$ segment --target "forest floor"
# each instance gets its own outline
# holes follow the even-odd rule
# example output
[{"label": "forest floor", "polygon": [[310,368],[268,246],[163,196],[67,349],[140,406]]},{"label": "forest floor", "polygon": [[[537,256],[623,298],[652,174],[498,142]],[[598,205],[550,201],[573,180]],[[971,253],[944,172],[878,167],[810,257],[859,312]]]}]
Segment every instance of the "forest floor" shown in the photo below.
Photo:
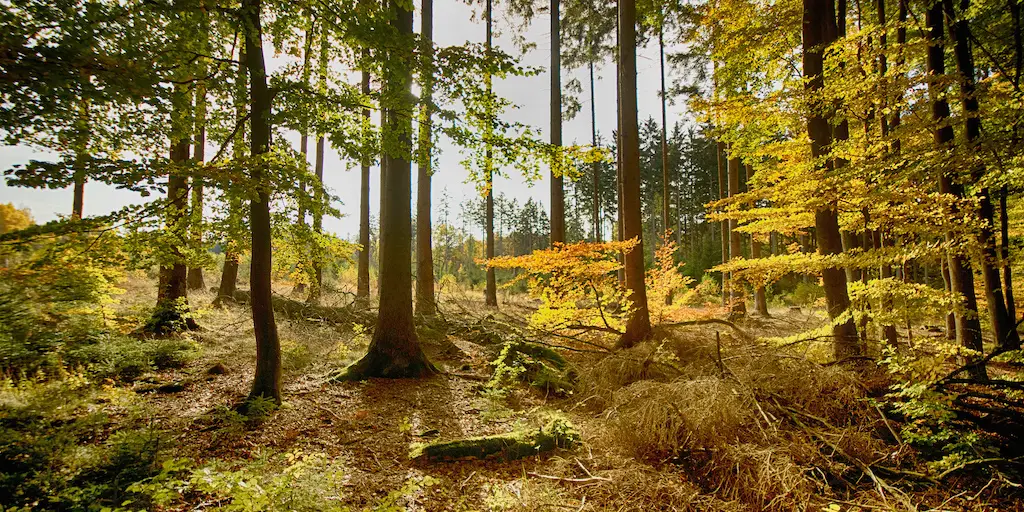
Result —
[{"label": "forest floor", "polygon": [[[231,407],[247,394],[254,370],[255,352],[250,312],[243,303],[212,309],[213,292],[190,294],[201,330],[192,334],[200,354],[183,368],[150,372],[131,384],[106,383],[133,391],[148,427],[161,432],[166,456],[189,459],[192,466],[247,472],[269,489],[275,476],[292,476],[282,485],[340,509],[379,510],[1024,510],[1011,486],[967,480],[946,486],[917,472],[914,457],[885,416],[865,399],[879,395],[883,378],[854,381],[841,369],[807,362],[807,353],[750,352],[751,336],[790,336],[823,325],[821,313],[782,307],[770,318],[748,318],[739,332],[722,323],[659,329],[656,342],[629,352],[632,357],[612,356],[569,343],[569,361],[578,371],[581,383],[572,395],[560,397],[524,385],[497,396],[487,386],[496,349],[481,332],[522,321],[535,306],[527,296],[506,296],[500,313],[487,310],[473,293],[442,297],[443,321],[418,326],[427,355],[443,373],[424,379],[330,383],[329,377],[364,353],[373,325],[373,311],[346,308],[350,295],[326,296],[324,304],[350,316],[326,318],[293,313],[278,315],[284,370],[284,405],[256,422],[239,416]],[[583,439],[577,447],[517,460],[415,461],[409,455],[412,443],[497,434],[542,425],[554,413],[571,421]],[[136,278],[127,281],[121,307],[127,311],[150,304],[155,297],[150,281]],[[200,510],[230,503],[203,493],[187,493],[165,510]],[[285,299],[291,287],[283,284],[275,291]],[[110,430],[119,428],[116,414]]]}]

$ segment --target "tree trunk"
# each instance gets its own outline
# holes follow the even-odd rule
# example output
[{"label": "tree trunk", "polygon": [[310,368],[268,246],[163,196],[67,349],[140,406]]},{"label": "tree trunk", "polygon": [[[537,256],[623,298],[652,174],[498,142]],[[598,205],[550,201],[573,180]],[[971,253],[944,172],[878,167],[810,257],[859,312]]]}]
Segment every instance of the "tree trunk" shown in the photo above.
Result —
[{"label": "tree trunk", "polygon": [[[169,203],[166,210],[165,227],[169,244],[169,260],[160,266],[157,300],[153,315],[145,327],[146,332],[162,335],[198,328],[195,322],[189,315],[187,296],[187,269],[181,247],[188,235],[188,180],[181,169],[173,168],[168,175],[167,191]],[[172,102],[171,123],[174,127],[188,126],[186,121],[191,105],[184,86],[175,85]],[[178,167],[187,165],[189,157],[189,130],[185,133],[178,133],[172,129],[169,157],[172,166]]]},{"label": "tree trunk", "polygon": [[[718,172],[719,198],[722,201],[728,197],[728,165],[723,163],[726,148],[724,142],[716,142],[716,157]],[[724,264],[729,261],[730,237],[730,229],[728,220],[720,221],[721,249],[721,262]],[[729,273],[723,271],[721,276],[722,282],[722,297],[721,299],[722,307],[726,307],[730,304],[729,297],[730,293],[729,278]]]},{"label": "tree trunk", "polygon": [[89,102],[83,98],[79,103],[78,119],[76,124],[77,138],[75,150],[75,166],[73,178],[73,202],[71,215],[72,219],[79,219],[83,218],[84,200],[84,187],[86,179],[86,161],[88,157],[89,129],[90,125]]},{"label": "tree trunk", "polygon": [[[603,241],[601,230],[601,199],[600,195],[599,162],[591,163],[593,196],[592,200],[593,204],[592,219],[594,235],[594,241],[599,242]],[[598,147],[596,119],[595,85],[593,57],[589,63],[590,94],[591,108],[592,146]]]},{"label": "tree trunk", "polygon": [[[978,193],[979,207],[977,212],[981,225],[976,238],[981,250],[980,266],[992,331],[997,345],[1010,350],[1017,350],[1021,344],[1013,318],[1009,316],[1003,294],[997,263],[999,259],[994,232],[995,220],[993,200],[989,187],[982,187]],[[975,67],[969,41],[969,28],[966,14],[970,5],[969,0],[960,0],[959,13],[954,9],[953,0],[943,0],[952,38],[960,85],[961,101],[965,119],[966,146],[975,153],[980,153],[979,141],[981,134],[981,118],[975,87]],[[981,181],[985,173],[984,167],[979,164],[970,169],[970,179],[975,182]]]},{"label": "tree trunk", "polygon": [[[745,292],[742,282],[733,278],[730,282],[730,316],[741,317],[746,314]],[[729,260],[743,259],[742,248],[742,237],[740,232],[736,231],[738,220],[734,218],[729,220]],[[738,157],[732,156],[728,161],[728,194],[730,198],[740,193],[740,179],[739,175],[741,162]]]},{"label": "tree trunk", "polygon": [[[237,285],[237,279],[240,256],[240,243],[234,229],[237,224],[241,223],[241,205],[237,195],[228,195],[228,218],[230,229],[228,238],[225,242],[225,259],[222,269],[221,279],[218,289],[218,296],[215,300],[215,305],[219,305],[224,301],[233,301]],[[236,74],[234,95],[235,117],[236,123],[243,124],[246,115],[247,93],[247,68],[246,53],[243,45],[239,52],[239,63]],[[245,129],[239,125],[239,129],[232,142],[233,159],[239,163],[245,156]]]},{"label": "tree trunk", "polygon": [[[370,211],[370,164],[368,160],[364,160],[361,165],[360,192],[360,214],[359,242],[361,247],[358,253],[357,278],[357,298],[368,298],[370,291],[369,265],[370,259]],[[370,74],[364,70],[361,74],[361,89],[364,96],[368,96],[370,92]],[[371,110],[367,107],[362,110],[364,121],[369,126]],[[365,58],[368,52],[363,52]]]},{"label": "tree trunk", "polygon": [[624,238],[628,240],[637,239],[637,245],[625,255],[625,279],[632,310],[627,321],[625,331],[617,343],[618,348],[628,348],[651,335],[651,328],[646,295],[643,242],[641,217],[639,136],[637,114],[636,31],[636,0],[618,0],[619,47],[619,72],[621,107],[619,113],[621,128],[620,134],[622,159],[622,200],[623,210],[621,214]]},{"label": "tree trunk", "polygon": [[1002,267],[1004,294],[1007,311],[1007,315],[1015,325],[1017,321],[1014,295],[1013,291],[1012,270],[1009,251],[1008,208],[1007,201],[1009,192],[1007,186],[1004,185],[1001,189],[1000,194],[1000,221],[1001,249],[1000,260]]},{"label": "tree trunk", "polygon": [[[196,164],[201,165],[205,162],[206,128],[208,104],[206,90],[206,84],[208,68],[206,59],[201,57],[198,61],[199,65],[198,75],[199,79],[196,83],[195,95],[195,133],[196,137],[194,142],[193,159]],[[192,181],[191,214],[190,226],[192,242],[199,248],[203,248],[204,188],[203,177],[195,176]],[[202,53],[209,53],[209,19],[202,2],[200,2],[202,7],[200,15],[200,48]],[[187,269],[187,286],[189,290],[201,290],[206,289],[202,266]]]},{"label": "tree trunk", "polygon": [[[385,96],[395,103],[387,107],[383,128],[386,132],[384,139],[398,141],[396,148],[387,148],[383,157],[386,161],[385,186],[388,196],[382,218],[380,246],[380,273],[378,321],[366,355],[346,369],[338,380],[360,380],[370,377],[397,378],[426,376],[436,371],[423,352],[414,328],[411,265],[412,244],[411,207],[411,146],[414,106],[410,88],[414,64],[412,48],[400,48],[386,56]],[[389,0],[388,5],[392,13],[391,22],[404,41],[412,42],[413,27],[412,12],[406,8],[401,0]]]},{"label": "tree trunk", "polygon": [[[205,82],[199,81],[196,87],[195,112],[195,125],[196,135],[193,152],[193,161],[201,166],[205,161],[206,127],[207,105]],[[203,240],[203,231],[202,227],[204,203],[204,183],[201,177],[193,177],[191,204],[191,237],[196,245],[202,248]],[[192,290],[205,290],[205,284],[202,267],[188,268],[187,275],[187,289]],[[200,76],[206,76],[206,65],[200,67]]]},{"label": "tree trunk", "polygon": [[[270,195],[267,187],[259,186],[250,200],[250,221],[252,248],[250,271],[251,306],[257,351],[255,376],[249,399],[263,398],[281,404],[281,352],[272,303],[272,237],[270,213]],[[271,138],[270,118],[272,97],[268,87],[262,43],[261,12],[261,0],[244,0],[242,6],[243,24],[245,28],[246,60],[250,78],[250,151],[253,158],[270,152]],[[262,165],[255,165],[250,168],[252,183],[263,184],[268,178]]]},{"label": "tree trunk", "polygon": [[[417,257],[417,278],[415,311],[419,314],[432,317],[436,312],[432,247],[431,200],[432,151],[432,112],[431,107],[433,87],[432,71],[425,71],[422,75],[422,93],[421,120],[419,136],[420,151],[418,165],[416,233]],[[433,28],[433,0],[422,0],[421,34],[422,46],[421,54],[425,70],[432,70],[433,50],[432,34]]]},{"label": "tree trunk", "polygon": [[[807,92],[812,96],[818,95],[824,85],[823,70],[823,49],[836,40],[837,33],[834,0],[803,0],[803,66]],[[815,230],[819,254],[825,256],[837,255],[843,251],[835,200],[829,204],[815,210]],[[844,269],[832,267],[822,270],[828,315],[833,319],[845,314],[850,305]],[[829,121],[822,113],[820,108],[812,107],[807,122],[812,149],[812,157],[816,159],[826,156],[832,140]],[[834,350],[836,359],[858,356],[863,353],[853,318],[833,326]],[[826,160],[823,164],[826,178],[834,165]]]},{"label": "tree trunk", "polygon": [[561,65],[560,46],[560,0],[550,0],[550,32],[551,44],[550,57],[551,61],[550,80],[550,142],[553,147],[551,177],[550,204],[551,210],[550,227],[551,231],[550,244],[565,243],[564,185],[563,180],[563,160],[560,152],[562,143]]},{"label": "tree trunk", "polygon": [[[313,232],[318,235],[322,234],[324,193],[323,177],[324,173],[325,143],[325,135],[320,133],[317,139],[314,169],[317,180],[315,191],[315,200],[317,207],[313,214]],[[317,248],[313,261],[314,278],[309,293],[307,301],[311,303],[318,303],[322,295],[323,287],[323,267],[325,255],[321,249]],[[326,93],[326,83],[328,67],[329,51],[327,33],[325,30],[321,32],[318,89]]]},{"label": "tree trunk", "polygon": [[[312,23],[311,20],[305,31],[305,43],[303,51],[303,62],[301,80],[303,86],[308,87],[310,80],[311,53],[313,36]],[[306,199],[306,182],[304,178],[300,178],[298,184],[298,193],[296,198],[297,206],[297,225],[304,238],[307,234],[305,229],[306,223],[307,211],[304,205]],[[300,123],[300,153],[302,157],[303,172],[308,168],[308,120],[304,116]],[[300,281],[294,285],[293,294],[302,294],[306,292],[306,283]],[[303,269],[303,274],[307,273],[309,269]],[[304,277],[308,279],[308,274]]]},{"label": "tree trunk", "polygon": [[666,241],[668,241],[667,233],[670,229],[670,176],[668,166],[667,123],[667,93],[665,81],[665,61],[663,33],[663,23],[659,29],[658,37],[659,47],[660,76],[661,94],[661,142],[662,188],[663,193],[662,202],[662,226],[663,230],[666,234]]},{"label": "tree trunk", "polygon": [[[492,156],[491,143],[488,136],[485,158],[485,177],[486,181],[485,214],[485,258],[489,260],[495,256],[494,248],[494,213]],[[495,268],[488,266],[486,273],[485,306],[497,307]],[[486,34],[485,51],[489,61],[491,56],[493,23],[492,18],[493,11],[492,0],[486,0]],[[488,96],[492,90],[492,76],[488,72],[485,77]],[[487,131],[490,135],[493,112],[489,111],[486,113],[488,126]],[[552,185],[552,196],[554,193],[554,185]]]},{"label": "tree trunk", "polygon": [[[943,282],[944,291],[947,293],[951,293],[952,289],[949,270],[948,259],[948,255],[940,256],[940,269]],[[956,326],[956,320],[953,311],[947,311],[945,318],[945,334],[947,339],[951,340],[955,340],[957,335]]]},{"label": "tree trunk", "polygon": [[[953,128],[947,123],[950,113],[943,86],[935,80],[945,75],[943,22],[942,3],[937,0],[926,12],[927,37],[929,44],[926,63],[928,74],[932,77],[928,85],[933,120],[937,127],[933,135],[936,146],[941,151],[948,151],[954,139]],[[951,291],[961,297],[961,307],[956,309],[956,322],[957,340],[962,346],[979,352],[983,350],[981,327],[978,317],[973,273],[966,258],[955,250],[951,249],[948,256],[948,267]],[[963,198],[962,186],[955,182],[949,173],[943,172],[939,181],[940,193],[949,194],[958,198]],[[974,377],[984,377],[986,368],[980,366],[971,370]],[[947,244],[954,246],[955,234],[947,232],[946,237]]]}]

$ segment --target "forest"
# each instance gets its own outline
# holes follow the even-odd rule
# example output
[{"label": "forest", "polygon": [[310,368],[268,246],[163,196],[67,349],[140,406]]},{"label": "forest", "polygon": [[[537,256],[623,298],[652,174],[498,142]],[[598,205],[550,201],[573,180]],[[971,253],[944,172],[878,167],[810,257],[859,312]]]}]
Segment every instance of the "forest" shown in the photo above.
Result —
[{"label": "forest", "polygon": [[1024,296],[1024,35],[1020,0],[437,0],[196,0],[0,0],[0,379],[0,511],[392,511],[603,510],[827,511],[1024,510],[1024,355],[1016,298]]}]

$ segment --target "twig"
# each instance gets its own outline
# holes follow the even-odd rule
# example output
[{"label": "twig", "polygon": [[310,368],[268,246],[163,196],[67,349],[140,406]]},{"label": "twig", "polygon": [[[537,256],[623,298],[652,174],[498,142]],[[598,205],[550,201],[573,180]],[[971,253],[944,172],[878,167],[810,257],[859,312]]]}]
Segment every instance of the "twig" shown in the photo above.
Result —
[{"label": "twig", "polygon": [[568,478],[548,475],[532,472],[527,472],[528,475],[540,478],[573,483],[592,483],[597,481],[610,482],[613,480],[603,477],[593,476],[586,478]]},{"label": "twig", "polygon": [[1000,464],[1021,464],[1017,459],[991,458],[985,458],[983,459],[976,459],[968,461],[948,469],[939,474],[935,479],[940,480],[953,473],[971,466],[987,464],[993,465]]}]

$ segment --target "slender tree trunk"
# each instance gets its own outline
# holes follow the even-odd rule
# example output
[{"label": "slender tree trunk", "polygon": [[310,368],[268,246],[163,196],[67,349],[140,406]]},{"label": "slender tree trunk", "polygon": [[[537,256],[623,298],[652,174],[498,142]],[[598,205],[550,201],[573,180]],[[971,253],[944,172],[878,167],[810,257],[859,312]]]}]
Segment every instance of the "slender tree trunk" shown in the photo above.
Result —
[{"label": "slender tree trunk", "polygon": [[651,335],[651,326],[648,309],[645,281],[642,226],[641,219],[639,138],[637,114],[636,31],[636,0],[618,0],[619,49],[619,67],[621,107],[619,112],[621,132],[623,210],[621,215],[625,240],[637,239],[638,244],[625,255],[625,275],[626,285],[633,310],[627,321],[625,331],[616,345],[621,348],[629,348]]},{"label": "slender tree trunk", "polygon": [[422,97],[420,130],[418,139],[420,146],[418,168],[416,234],[417,256],[417,291],[415,309],[418,314],[432,317],[436,312],[434,285],[434,272],[432,248],[431,197],[432,153],[432,112],[431,107],[433,87],[432,71],[433,51],[432,33],[433,29],[433,0],[421,0],[421,35],[422,45],[421,54],[425,71],[421,83]]},{"label": "slender tree trunk", "polygon": [[[488,136],[485,158],[485,176],[487,190],[485,200],[485,257],[489,260],[495,257],[493,179],[492,158],[490,136],[493,112],[489,109],[486,114],[488,126],[487,130]],[[495,268],[488,266],[486,273],[485,306],[497,307],[496,284]],[[492,0],[486,0],[486,40],[485,45],[487,58],[490,59],[492,46],[493,11]],[[488,72],[485,76],[487,92],[490,96],[492,89],[492,77]],[[554,180],[552,181],[552,197],[554,194]],[[554,205],[551,210],[554,214]]]},{"label": "slender tree trunk", "polygon": [[[411,154],[412,124],[415,108],[411,94],[412,70],[414,66],[412,49],[402,48],[386,57],[388,62],[384,83],[387,90],[384,97],[391,98],[394,104],[387,107],[383,126],[386,140],[397,140],[399,148],[387,148],[383,157],[386,161],[385,188],[389,197],[384,205],[388,210],[382,213],[379,300],[378,321],[366,355],[347,369],[339,380],[360,380],[370,377],[397,378],[426,376],[436,371],[423,352],[414,329],[411,266],[412,262],[411,189]],[[413,27],[412,12],[406,8],[401,0],[389,0],[388,5],[392,13],[391,22],[405,42],[412,45]]]},{"label": "slender tree trunk", "polygon": [[[730,316],[742,318],[746,313],[745,290],[740,280],[732,279],[730,283]],[[734,218],[729,220],[729,260],[743,259],[742,248],[742,234],[736,230],[738,226],[738,220]],[[740,159],[732,155],[728,160],[728,191],[729,197],[733,197],[740,193]]]},{"label": "slender tree trunk", "polygon": [[[313,232],[317,235],[322,234],[324,193],[323,177],[324,171],[325,146],[326,142],[324,133],[319,133],[317,139],[314,169],[317,181],[315,185],[315,202],[317,207],[313,214]],[[314,255],[313,262],[314,277],[307,300],[311,303],[318,303],[322,295],[323,289],[323,267],[325,255],[320,247],[317,247]],[[323,30],[320,37],[320,50],[318,88],[321,92],[326,92],[326,85],[329,55],[327,32]]]},{"label": "slender tree trunk", "polygon": [[[988,187],[982,187],[978,193],[979,207],[977,214],[982,225],[977,235],[977,241],[981,249],[981,257],[979,261],[993,336],[998,346],[1012,350],[1020,348],[1020,338],[1015,328],[1014,319],[1008,315],[997,265],[999,258],[994,231],[995,218],[992,194]],[[975,88],[975,66],[969,40],[969,26],[965,17],[970,4],[969,0],[960,0],[959,13],[954,9],[953,0],[942,0],[954,45],[954,52],[959,77],[962,107],[965,114],[965,124],[966,146],[976,153],[980,153],[979,140],[981,136],[981,114]],[[979,164],[970,170],[970,178],[975,182],[981,181],[985,173],[984,167]]]},{"label": "slender tree trunk", "polygon": [[[768,309],[765,286],[759,283],[755,287],[755,309],[758,315],[765,317],[769,317],[770,315]],[[751,257],[756,259],[762,257],[763,244],[752,237],[751,240]]]},{"label": "slender tree trunk", "polygon": [[1008,210],[1007,200],[1009,194],[1008,187],[1004,185],[1000,191],[1000,223],[1001,249],[1000,260],[1002,267],[1004,293],[1008,317],[1015,325],[1017,321],[1015,302],[1013,290],[1012,269],[1010,260],[1009,247]]},{"label": "slender tree trunk", "polygon": [[[165,228],[169,245],[168,251],[170,260],[161,265],[158,285],[157,302],[151,318],[144,329],[148,332],[160,335],[198,328],[195,322],[190,316],[187,295],[187,272],[182,247],[188,235],[188,180],[182,169],[172,168],[168,175],[167,191],[168,201],[165,218]],[[173,92],[171,122],[174,127],[188,126],[190,100],[184,86],[176,85]],[[190,130],[185,133],[172,132],[171,137],[169,157],[172,166],[179,167],[188,165]]]},{"label": "slender tree trunk", "polygon": [[[803,0],[803,66],[807,92],[813,96],[818,95],[824,85],[823,68],[823,49],[836,40],[837,34],[834,0]],[[842,245],[835,199],[815,211],[815,229],[819,253],[825,257],[842,253]],[[823,280],[829,317],[833,319],[845,314],[850,305],[844,269],[832,267],[823,270]],[[832,140],[829,120],[821,113],[821,109],[812,107],[807,123],[812,149],[812,157],[816,159],[826,156]],[[833,329],[835,356],[837,360],[862,354],[854,320],[850,319],[838,324]],[[827,161],[823,164],[826,176],[832,171],[833,163]]]},{"label": "slender tree trunk", "polygon": [[[250,201],[250,222],[252,245],[250,272],[251,305],[257,351],[256,369],[252,388],[249,396],[250,400],[258,398],[270,399],[279,404],[281,400],[281,352],[272,303],[272,259],[270,207],[270,195],[267,187],[259,186]],[[270,115],[272,98],[267,83],[267,76],[262,44],[261,11],[261,0],[244,0],[242,6],[243,24],[245,28],[246,60],[250,78],[250,153],[255,158],[270,151],[271,139]],[[252,183],[263,183],[268,178],[262,165],[254,165],[250,170]]]},{"label": "slender tree trunk", "polygon": [[663,37],[663,25],[659,30],[658,37],[659,49],[661,99],[661,154],[662,176],[662,189],[663,193],[662,202],[662,224],[664,232],[668,232],[670,228],[670,180],[667,138],[667,93],[665,79],[665,49]]},{"label": "slender tree trunk", "polygon": [[[193,159],[196,164],[201,165],[205,162],[206,124],[207,108],[206,89],[204,81],[200,81],[196,88],[195,111],[195,127],[196,135],[193,152]],[[202,225],[204,214],[204,185],[202,177],[196,177],[192,179],[191,216],[191,237],[198,246],[202,248],[203,240],[203,230]],[[200,290],[205,289],[205,284],[202,267],[188,268],[187,275],[187,289],[192,290]],[[206,76],[206,65],[201,66],[200,76]]]},{"label": "slender tree trunk", "polygon": [[[950,113],[943,86],[935,80],[946,75],[944,57],[944,37],[942,3],[936,0],[926,11],[927,38],[929,43],[926,66],[931,79],[928,85],[933,120],[937,126],[934,132],[934,140],[938,150],[947,151],[953,143],[954,137],[953,127],[947,124]],[[951,291],[960,296],[961,306],[956,309],[956,321],[957,341],[964,347],[981,352],[983,348],[981,327],[978,317],[973,273],[966,258],[953,248],[948,255],[948,267]],[[943,171],[939,181],[940,193],[951,195],[958,198],[963,198],[962,186],[955,182],[949,173]],[[985,375],[985,367],[978,367],[972,370],[972,376],[981,378]],[[954,247],[955,234],[947,232],[946,237],[947,243]]]},{"label": "slender tree trunk", "polygon": [[[231,233],[225,243],[225,257],[215,305],[220,305],[225,301],[233,301],[237,285],[237,278],[239,266],[241,242],[235,228],[241,221],[241,208],[240,199],[235,195],[228,195],[228,219]],[[235,116],[236,122],[240,125],[244,123],[248,99],[247,82],[247,65],[246,54],[244,47],[239,51],[239,63],[236,74],[234,96]],[[232,141],[233,160],[238,163],[245,157],[245,130],[241,126]]]},{"label": "slender tree trunk", "polygon": [[[310,82],[313,33],[312,26],[312,20],[306,28],[301,81],[303,85],[308,87]],[[306,180],[300,178],[298,183],[297,204],[297,220],[296,225],[304,237],[306,234],[306,224],[307,210],[304,205],[306,200]],[[303,158],[302,162],[303,170],[307,169],[308,163],[308,120],[304,117],[300,123],[300,153]],[[306,282],[296,282],[292,293],[297,294],[306,293]],[[303,269],[303,274],[307,273],[309,269]]]},{"label": "slender tree trunk", "polygon": [[[361,163],[360,194],[360,217],[359,240],[361,248],[358,253],[357,276],[357,298],[368,298],[370,293],[370,278],[369,274],[370,252],[370,183],[370,163],[367,159]],[[364,70],[361,74],[361,89],[364,96],[368,96],[370,92],[370,74]],[[369,107],[363,107],[362,114],[364,122],[368,127],[370,121],[370,111]],[[369,54],[365,51],[364,58]]]},{"label": "slender tree trunk", "polygon": [[550,242],[553,247],[555,243],[565,243],[564,189],[563,178],[563,160],[560,152],[562,144],[561,66],[560,43],[560,0],[550,0],[550,30],[551,46],[550,57],[551,61],[550,80],[550,142],[553,147],[550,196],[551,206],[550,226],[551,230]]},{"label": "slender tree trunk", "polygon": [[[726,146],[724,142],[716,142],[716,157],[718,172],[719,200],[728,198],[728,164],[724,162]],[[730,243],[730,221],[724,220],[720,222],[721,248],[721,262],[724,264],[729,261]],[[729,297],[730,295],[729,273],[724,271],[721,276],[722,282],[722,307],[727,307],[730,303]]]},{"label": "slender tree trunk", "polygon": [[[616,189],[617,211],[617,221],[614,228],[616,231],[615,236],[618,241],[624,240],[623,219],[623,145],[622,132],[623,128],[622,119],[622,77],[617,67],[616,78],[616,112],[617,122],[615,135],[616,141]],[[618,284],[620,288],[626,288],[625,253],[620,251],[618,257],[620,266],[617,272]],[[621,49],[621,41],[620,18],[616,14],[616,47]],[[621,56],[615,64],[621,67]]]},{"label": "slender tree trunk", "polygon": [[[603,241],[601,230],[601,204],[600,189],[599,164],[596,162],[591,164],[592,176],[593,198],[593,204],[592,219],[594,234],[594,241],[599,242]],[[590,94],[591,108],[592,145],[598,148],[596,118],[595,85],[594,72],[594,64],[593,57],[589,63]]]}]

